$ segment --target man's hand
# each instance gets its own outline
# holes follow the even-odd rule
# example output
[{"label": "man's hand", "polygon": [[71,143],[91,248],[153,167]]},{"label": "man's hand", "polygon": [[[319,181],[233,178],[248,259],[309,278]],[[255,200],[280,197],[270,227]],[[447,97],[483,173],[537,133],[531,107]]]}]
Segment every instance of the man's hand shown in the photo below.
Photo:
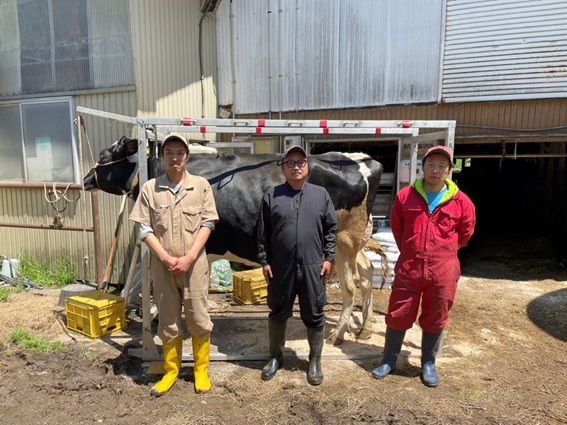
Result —
[{"label": "man's hand", "polygon": [[325,284],[328,278],[330,271],[331,271],[332,263],[328,261],[324,261],[324,263],[323,263],[320,275],[324,277],[323,282]]},{"label": "man's hand", "polygon": [[263,267],[263,274],[267,284],[269,285],[270,283],[270,279],[273,278],[273,273],[272,275],[271,267],[268,265],[267,265]]},{"label": "man's hand", "polygon": [[170,267],[169,266],[169,271],[175,276],[180,276],[188,272],[188,271],[194,262],[195,258],[192,254],[187,254],[187,255],[177,258],[176,264]]}]

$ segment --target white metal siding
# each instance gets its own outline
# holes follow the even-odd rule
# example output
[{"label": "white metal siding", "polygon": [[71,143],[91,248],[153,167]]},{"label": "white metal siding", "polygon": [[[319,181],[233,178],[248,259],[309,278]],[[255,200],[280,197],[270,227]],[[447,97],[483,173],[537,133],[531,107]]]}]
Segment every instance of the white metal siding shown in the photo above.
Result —
[{"label": "white metal siding", "polygon": [[468,0],[448,0],[442,93],[444,102],[481,101],[567,97],[567,2],[560,0]]},{"label": "white metal siding", "polygon": [[[201,73],[199,62],[199,25],[202,15],[199,10],[200,0],[172,0],[165,2],[150,0],[136,0],[131,3],[131,28],[134,62],[134,71],[138,105],[138,112],[133,116],[148,117],[199,117],[216,118],[217,109],[215,88],[216,76],[216,40],[215,21],[206,16],[202,22],[202,53],[203,75]],[[203,83],[205,101],[203,105],[201,78]]]},{"label": "white metal siding", "polygon": [[415,103],[432,103],[438,100],[439,90],[444,0],[384,0],[379,2],[371,0],[235,0],[221,3],[218,14],[219,105],[234,105],[235,113],[277,112],[334,108],[346,108]]}]

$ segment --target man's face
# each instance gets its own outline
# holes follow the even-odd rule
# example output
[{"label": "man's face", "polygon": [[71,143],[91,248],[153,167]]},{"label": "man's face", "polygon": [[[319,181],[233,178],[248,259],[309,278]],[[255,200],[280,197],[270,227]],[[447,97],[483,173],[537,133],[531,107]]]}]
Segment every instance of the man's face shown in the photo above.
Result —
[{"label": "man's face", "polygon": [[307,178],[309,170],[309,165],[307,160],[305,156],[300,152],[292,152],[285,157],[284,161],[283,159],[282,167],[285,177],[288,182],[295,182],[299,183],[303,181]]},{"label": "man's face", "polygon": [[430,185],[434,187],[444,184],[445,180],[448,176],[450,171],[449,161],[445,155],[441,154],[430,154],[423,165],[424,180]]},{"label": "man's face", "polygon": [[163,158],[166,168],[167,172],[175,172],[177,173],[184,170],[184,168],[189,156],[186,150],[184,143],[179,141],[171,141],[164,145],[163,152]]}]

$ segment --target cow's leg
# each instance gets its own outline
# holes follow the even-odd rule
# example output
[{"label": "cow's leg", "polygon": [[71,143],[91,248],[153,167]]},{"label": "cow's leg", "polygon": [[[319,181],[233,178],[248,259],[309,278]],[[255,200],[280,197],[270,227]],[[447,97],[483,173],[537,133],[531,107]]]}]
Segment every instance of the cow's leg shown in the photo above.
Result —
[{"label": "cow's leg", "polygon": [[356,257],[353,255],[348,255],[338,246],[335,258],[342,296],[342,311],[337,325],[328,339],[327,343],[335,345],[340,345],[344,340],[344,335],[346,331],[350,331],[349,324],[352,314],[356,289]]},{"label": "cow's leg", "polygon": [[362,329],[357,338],[365,340],[371,338],[373,331],[372,325],[373,317],[373,270],[374,268],[363,249],[357,255],[357,268],[360,279],[360,286],[362,298],[362,312],[363,318]]}]

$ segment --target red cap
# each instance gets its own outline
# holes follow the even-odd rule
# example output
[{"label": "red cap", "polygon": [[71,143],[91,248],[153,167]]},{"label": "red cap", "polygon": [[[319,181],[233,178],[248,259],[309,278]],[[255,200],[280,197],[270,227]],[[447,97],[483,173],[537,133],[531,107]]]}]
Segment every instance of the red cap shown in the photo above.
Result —
[{"label": "red cap", "polygon": [[438,145],[430,148],[426,153],[423,158],[423,162],[425,162],[425,160],[429,155],[434,154],[440,154],[446,156],[449,161],[449,164],[451,168],[452,166],[452,161],[453,153],[452,149],[446,146],[442,145]]}]

